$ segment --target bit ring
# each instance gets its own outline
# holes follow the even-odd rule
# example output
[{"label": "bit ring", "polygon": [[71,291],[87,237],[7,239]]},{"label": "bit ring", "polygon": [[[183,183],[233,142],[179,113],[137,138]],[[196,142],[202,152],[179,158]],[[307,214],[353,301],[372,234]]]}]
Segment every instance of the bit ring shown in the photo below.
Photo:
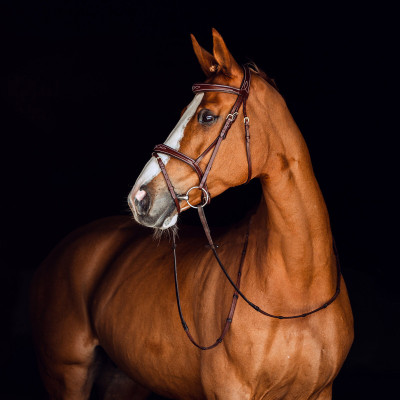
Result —
[{"label": "bit ring", "polygon": [[[196,208],[203,207],[208,203],[209,199],[209,193],[203,188],[204,187],[200,188],[200,186],[195,186],[191,188],[186,192],[186,194],[185,199],[189,206],[193,208]],[[202,190],[205,195],[203,204],[202,204],[195,206],[190,203],[189,198],[189,193],[194,189],[200,189]]]}]

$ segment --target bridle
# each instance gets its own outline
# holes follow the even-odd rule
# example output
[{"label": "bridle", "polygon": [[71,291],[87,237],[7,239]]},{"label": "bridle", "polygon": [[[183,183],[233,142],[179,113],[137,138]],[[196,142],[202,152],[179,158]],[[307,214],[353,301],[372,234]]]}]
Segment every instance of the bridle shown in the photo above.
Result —
[{"label": "bridle", "polygon": [[[246,110],[246,102],[249,94],[251,79],[250,68],[246,65],[243,66],[244,74],[240,89],[233,87],[224,85],[203,83],[197,83],[192,86],[192,90],[195,94],[209,92],[219,92],[237,95],[236,101],[227,117],[219,135],[203,153],[195,160],[184,154],[164,144],[156,145],[152,154],[157,160],[166,182],[170,193],[175,203],[179,215],[180,207],[179,200],[185,200],[193,208],[198,208],[199,206],[193,206],[189,201],[189,193],[196,188],[202,191],[202,203],[200,206],[202,208],[211,201],[211,196],[208,190],[206,181],[220,146],[222,142],[226,137],[229,130],[236,119],[240,107],[243,103],[243,109],[248,167],[248,177],[246,183],[250,181],[252,172],[250,146],[249,121]],[[199,179],[199,185],[191,188],[183,196],[177,195],[170,180],[163,162],[159,153],[173,157],[182,161],[192,167],[197,174]],[[212,150],[213,150],[209,161],[203,173],[198,163]]]},{"label": "bridle", "polygon": [[[319,307],[305,313],[291,316],[284,316],[271,314],[263,310],[258,306],[250,301],[240,290],[241,275],[247,249],[250,229],[250,219],[247,227],[236,283],[232,279],[218,256],[217,250],[218,246],[214,244],[204,211],[204,206],[210,203],[211,197],[207,185],[207,179],[220,146],[222,142],[226,137],[230,128],[235,121],[241,106],[243,106],[246,148],[248,165],[248,175],[246,183],[250,181],[252,174],[249,127],[250,121],[247,115],[246,104],[249,95],[251,79],[251,73],[248,65],[243,65],[244,76],[240,88],[225,85],[204,83],[197,83],[192,86],[192,90],[195,94],[199,93],[214,92],[229,93],[237,96],[235,103],[227,117],[219,135],[196,160],[164,144],[155,145],[152,155],[156,158],[167,185],[169,191],[177,209],[178,215],[181,211],[179,200],[186,200],[189,206],[198,210],[199,216],[210,247],[222,271],[235,290],[229,312],[223,329],[220,335],[212,345],[206,346],[199,345],[192,336],[182,314],[179,291],[177,272],[176,246],[175,235],[173,235],[173,250],[175,286],[177,303],[180,319],[187,336],[194,345],[202,350],[209,350],[221,343],[232,322],[237,302],[239,296],[254,309],[260,313],[271,318],[282,319],[288,319],[303,318],[326,308],[337,298],[340,292],[340,284],[341,278],[340,265],[335,242],[333,244],[337,268],[337,280],[335,293],[329,300]],[[159,154],[164,154],[180,160],[192,167],[199,179],[199,185],[191,187],[184,195],[178,195],[175,191],[164,164]],[[189,202],[189,193],[196,188],[202,191],[201,204],[194,206]],[[200,168],[199,163],[212,150],[211,156],[204,171]]]}]

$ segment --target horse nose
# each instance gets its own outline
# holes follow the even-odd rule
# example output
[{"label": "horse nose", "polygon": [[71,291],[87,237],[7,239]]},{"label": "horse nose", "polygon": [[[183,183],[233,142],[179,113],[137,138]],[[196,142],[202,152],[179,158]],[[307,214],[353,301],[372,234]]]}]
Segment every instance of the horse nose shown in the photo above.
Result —
[{"label": "horse nose", "polygon": [[145,215],[148,213],[150,206],[150,195],[142,187],[135,195],[134,200],[135,206],[137,211],[139,215]]}]

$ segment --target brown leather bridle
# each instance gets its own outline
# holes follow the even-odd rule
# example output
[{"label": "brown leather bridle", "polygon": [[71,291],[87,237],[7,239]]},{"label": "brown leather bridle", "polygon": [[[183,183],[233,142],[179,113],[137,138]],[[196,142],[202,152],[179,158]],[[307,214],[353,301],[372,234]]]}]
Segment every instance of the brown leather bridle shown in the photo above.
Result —
[{"label": "brown leather bridle", "polygon": [[[249,121],[246,110],[246,102],[249,94],[251,79],[251,75],[248,65],[243,66],[244,74],[240,89],[233,87],[224,85],[204,83],[197,83],[192,86],[192,90],[195,94],[209,92],[217,92],[233,94],[237,96],[236,101],[227,117],[219,135],[203,153],[195,160],[184,154],[164,144],[156,145],[152,154],[157,160],[166,182],[170,193],[175,203],[179,215],[180,212],[180,200],[186,200],[191,207],[196,208],[199,206],[193,206],[189,201],[189,193],[194,189],[202,190],[202,203],[200,207],[204,207],[205,205],[210,203],[211,196],[208,190],[206,182],[212,166],[222,141],[226,138],[227,134],[238,114],[240,106],[243,104],[243,109],[245,132],[247,157],[248,163],[248,177],[246,183],[250,181],[252,172],[250,146]],[[195,186],[189,189],[185,195],[181,196],[176,194],[159,153],[173,157],[182,161],[192,167],[197,174],[199,179],[199,186]],[[200,168],[199,163],[212,149],[213,151],[204,172]]]},{"label": "brown leather bridle", "polygon": [[[243,106],[246,148],[248,164],[248,177],[246,183],[250,181],[252,174],[251,154],[250,149],[249,118],[247,115],[246,104],[249,95],[251,79],[251,73],[248,65],[243,65],[244,75],[240,88],[224,85],[204,83],[197,83],[192,86],[193,93],[219,92],[232,94],[238,96],[230,112],[226,117],[225,122],[219,135],[196,160],[164,144],[156,145],[152,154],[157,160],[171,196],[175,203],[179,215],[181,211],[179,200],[185,200],[193,208],[197,208],[202,225],[210,247],[222,271],[235,290],[229,312],[223,329],[220,335],[212,345],[206,346],[201,346],[194,340],[184,319],[181,308],[177,272],[176,243],[174,234],[173,237],[174,274],[177,304],[182,325],[189,339],[194,345],[202,350],[209,350],[221,343],[231,324],[239,296],[255,310],[268,317],[279,319],[292,319],[305,317],[328,307],[339,295],[341,278],[340,265],[335,242],[333,244],[337,267],[337,280],[335,293],[327,302],[317,308],[302,314],[287,316],[276,315],[268,313],[252,302],[240,291],[241,274],[247,250],[251,218],[245,235],[244,247],[242,251],[236,283],[234,283],[220,259],[217,252],[218,246],[214,244],[204,211],[204,206],[210,203],[211,197],[207,185],[207,179],[220,146],[227,135],[229,130],[236,119],[241,105]],[[191,188],[183,195],[177,195],[169,177],[164,163],[159,155],[160,153],[180,160],[191,166],[198,176],[200,184]],[[195,207],[189,201],[189,193],[194,189],[202,190],[201,203]],[[200,169],[199,162],[212,150],[213,150],[204,172]]]}]

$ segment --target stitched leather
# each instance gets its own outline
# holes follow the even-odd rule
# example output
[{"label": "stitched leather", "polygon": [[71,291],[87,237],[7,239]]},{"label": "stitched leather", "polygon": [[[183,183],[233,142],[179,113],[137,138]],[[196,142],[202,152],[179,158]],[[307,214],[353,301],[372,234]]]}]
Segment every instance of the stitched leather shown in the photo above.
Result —
[{"label": "stitched leather", "polygon": [[[223,340],[229,329],[233,319],[239,295],[236,289],[233,295],[231,306],[223,328],[221,333],[214,343],[208,346],[203,346],[197,343],[191,334],[188,326],[184,319],[182,312],[180,301],[179,289],[177,271],[176,244],[174,235],[173,238],[174,273],[177,304],[182,325],[190,341],[197,347],[202,350],[209,350],[219,345]],[[250,221],[249,222],[246,233],[237,276],[236,287],[240,287],[242,271],[247,250],[248,244]],[[212,244],[212,239],[203,208],[199,207],[198,209],[199,215],[206,233],[208,239]]]},{"label": "stitched leather", "polygon": [[168,188],[171,195],[175,203],[177,209],[178,215],[180,212],[180,205],[174,189],[168,175],[164,164],[161,159],[157,153],[153,154],[153,155],[156,159],[160,167],[161,171],[162,172]]},{"label": "stitched leather", "polygon": [[207,92],[221,92],[238,95],[242,95],[241,90],[240,88],[230,87],[232,86],[213,84],[201,83],[197,83],[192,86],[192,90],[194,93]]}]

